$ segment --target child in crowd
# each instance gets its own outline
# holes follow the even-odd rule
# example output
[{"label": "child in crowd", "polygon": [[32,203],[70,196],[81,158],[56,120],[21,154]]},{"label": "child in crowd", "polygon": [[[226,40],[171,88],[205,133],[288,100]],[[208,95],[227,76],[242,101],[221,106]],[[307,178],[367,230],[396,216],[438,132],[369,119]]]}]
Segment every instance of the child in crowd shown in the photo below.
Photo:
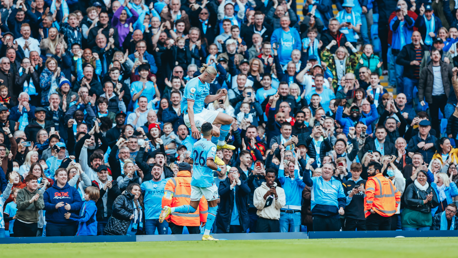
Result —
[{"label": "child in crowd", "polygon": [[245,102],[241,104],[240,111],[242,111],[238,114],[237,115],[237,121],[239,125],[244,119],[251,123],[253,123],[253,117],[251,113],[250,115],[250,109],[251,111],[250,104]]},{"label": "child in crowd", "polygon": [[5,85],[1,85],[0,88],[0,104],[1,104],[9,108],[11,108],[11,103],[10,105],[11,98],[9,94],[8,89]]},{"label": "child in crowd", "polygon": [[[165,146],[167,156],[168,155],[175,155],[177,151],[178,146],[181,144],[181,141],[173,131],[173,127],[172,123],[165,123],[163,129],[164,135],[161,136],[161,140],[163,141],[163,145]],[[168,148],[167,146],[171,144],[171,143],[175,143],[177,147],[173,148]]]},{"label": "child in crowd", "polygon": [[[4,238],[5,236],[5,223],[3,215],[3,208],[6,201],[9,198],[12,187],[13,186],[14,180],[17,175],[17,173],[10,173],[9,180],[9,182],[7,186],[2,194],[0,194],[0,238]],[[5,173],[2,171],[4,170],[0,168],[0,172],[1,173]],[[1,168],[1,163],[0,161],[0,166]]]},{"label": "child in crowd", "polygon": [[16,219],[17,205],[16,200],[18,191],[22,189],[19,188],[14,188],[11,194],[13,198],[13,201],[7,204],[5,208],[4,213],[5,222],[9,221],[9,235],[10,237],[14,237],[14,233],[13,229],[15,220]]},{"label": "child in crowd", "polygon": [[307,34],[307,37],[302,40],[302,45],[304,50],[307,54],[308,56],[315,55],[318,59],[318,63],[320,63],[320,54],[321,54],[319,50],[321,48],[322,42],[321,45],[319,41],[317,38],[318,33],[316,28],[310,28]]},{"label": "child in crowd", "polygon": [[96,220],[97,208],[96,203],[100,197],[100,193],[99,188],[92,186],[86,188],[84,196],[85,202],[84,202],[80,211],[80,215],[78,216],[68,212],[65,214],[65,218],[71,220],[79,222],[77,236],[97,236],[97,218]]}]

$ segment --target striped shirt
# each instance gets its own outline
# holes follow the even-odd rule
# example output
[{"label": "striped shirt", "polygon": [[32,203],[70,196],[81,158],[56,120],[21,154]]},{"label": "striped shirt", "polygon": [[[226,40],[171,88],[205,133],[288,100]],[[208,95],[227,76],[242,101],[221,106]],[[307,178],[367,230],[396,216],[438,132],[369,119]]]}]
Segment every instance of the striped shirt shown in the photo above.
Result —
[{"label": "striped shirt", "polygon": [[[422,49],[420,46],[419,48],[415,48],[416,57],[415,60],[419,62],[420,63],[421,63],[422,57]],[[415,66],[414,74],[414,78],[418,80],[419,78],[420,70],[420,66]]]}]

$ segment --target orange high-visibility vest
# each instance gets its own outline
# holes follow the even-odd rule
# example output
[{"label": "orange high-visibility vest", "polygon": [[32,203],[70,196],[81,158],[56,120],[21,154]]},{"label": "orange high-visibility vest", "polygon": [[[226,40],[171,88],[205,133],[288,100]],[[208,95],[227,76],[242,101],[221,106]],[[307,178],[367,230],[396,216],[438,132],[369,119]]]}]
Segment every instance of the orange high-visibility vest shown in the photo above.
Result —
[{"label": "orange high-visibility vest", "polygon": [[365,216],[366,218],[371,214],[370,210],[372,209],[374,211],[378,214],[384,217],[389,217],[395,214],[400,203],[401,193],[396,188],[390,179],[384,177],[382,173],[379,173],[372,177],[369,177],[366,183],[366,195],[364,199]]},{"label": "orange high-visibility vest", "polygon": [[[164,191],[164,195],[162,199],[162,207],[168,206],[171,207],[176,207],[190,204],[191,190],[191,172],[187,171],[179,171],[176,177],[169,180],[166,184]],[[206,222],[207,218],[208,205],[206,200],[203,196],[200,201],[198,209],[194,213],[186,214],[182,213],[174,212],[167,218],[167,221],[179,226],[200,226],[202,222]]]}]

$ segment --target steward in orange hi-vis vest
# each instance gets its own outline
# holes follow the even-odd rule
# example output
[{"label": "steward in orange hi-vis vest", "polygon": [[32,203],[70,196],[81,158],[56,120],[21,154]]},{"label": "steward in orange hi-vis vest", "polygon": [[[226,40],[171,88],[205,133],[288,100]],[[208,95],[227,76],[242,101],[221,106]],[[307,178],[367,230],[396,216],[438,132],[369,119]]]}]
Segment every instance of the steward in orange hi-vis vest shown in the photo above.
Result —
[{"label": "steward in orange hi-vis vest", "polygon": [[401,193],[396,188],[390,179],[384,177],[382,173],[379,173],[374,176],[369,177],[366,183],[366,196],[364,199],[364,209],[366,218],[371,214],[371,210],[383,217],[390,217],[395,214],[400,203]]},{"label": "steward in orange hi-vis vest", "polygon": [[[191,182],[192,176],[190,171],[179,171],[176,177],[169,180],[166,185],[164,191],[164,195],[162,199],[162,207],[168,206],[172,208],[184,205],[190,205],[191,189]],[[199,226],[207,221],[207,215],[208,205],[206,200],[203,196],[200,201],[198,209],[193,213],[186,214],[182,213],[174,212],[167,218],[167,221],[179,226]]]}]

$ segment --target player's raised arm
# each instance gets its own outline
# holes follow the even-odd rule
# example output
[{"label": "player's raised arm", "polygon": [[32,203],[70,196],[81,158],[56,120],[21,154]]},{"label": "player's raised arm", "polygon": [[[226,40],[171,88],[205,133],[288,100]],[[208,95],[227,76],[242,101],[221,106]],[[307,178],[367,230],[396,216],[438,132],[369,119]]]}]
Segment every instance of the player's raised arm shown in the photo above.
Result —
[{"label": "player's raised arm", "polygon": [[206,100],[204,100],[206,104],[211,103],[220,98],[227,95],[227,90],[223,88],[218,94],[214,95],[209,95],[204,99]]},{"label": "player's raised arm", "polygon": [[187,99],[187,110],[189,118],[189,123],[190,121],[191,127],[192,137],[195,139],[199,139],[200,137],[200,133],[195,124],[194,117],[194,100],[192,99]]}]

